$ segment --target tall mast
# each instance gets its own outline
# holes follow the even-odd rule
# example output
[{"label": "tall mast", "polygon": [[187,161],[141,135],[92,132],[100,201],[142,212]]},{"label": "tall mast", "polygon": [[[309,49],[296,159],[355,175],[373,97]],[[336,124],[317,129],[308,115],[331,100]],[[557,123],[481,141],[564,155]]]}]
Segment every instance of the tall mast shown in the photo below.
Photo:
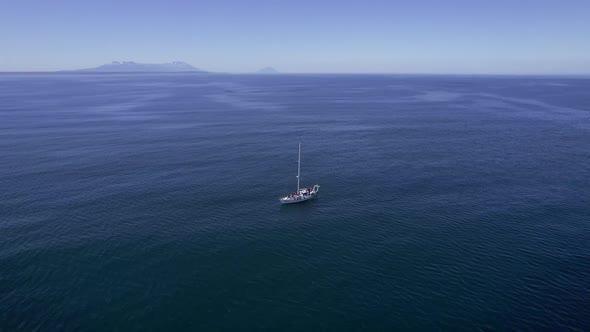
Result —
[{"label": "tall mast", "polygon": [[301,155],[301,142],[299,142],[299,146],[298,161],[298,165],[297,182],[297,193],[299,193],[300,187],[300,173]]}]

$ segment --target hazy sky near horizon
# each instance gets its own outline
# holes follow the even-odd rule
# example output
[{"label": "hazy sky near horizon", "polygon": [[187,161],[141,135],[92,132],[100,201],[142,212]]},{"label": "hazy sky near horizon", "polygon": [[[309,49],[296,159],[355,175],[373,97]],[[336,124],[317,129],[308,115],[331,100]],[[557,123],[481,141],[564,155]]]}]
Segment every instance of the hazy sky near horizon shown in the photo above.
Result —
[{"label": "hazy sky near horizon", "polygon": [[316,0],[280,1],[246,0],[241,1],[115,0],[0,0],[0,71],[36,71],[87,68],[118,60],[152,63],[184,61],[204,70],[230,72],[250,72],[270,65],[282,72],[413,73],[551,74],[590,74],[590,0],[482,0],[348,1]]}]

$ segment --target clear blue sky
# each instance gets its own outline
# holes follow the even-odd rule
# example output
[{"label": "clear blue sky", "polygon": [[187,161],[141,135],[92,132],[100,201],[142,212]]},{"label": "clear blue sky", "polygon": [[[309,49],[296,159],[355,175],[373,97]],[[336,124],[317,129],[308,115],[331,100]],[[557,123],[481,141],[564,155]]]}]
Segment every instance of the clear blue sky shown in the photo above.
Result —
[{"label": "clear blue sky", "polygon": [[249,72],[265,66],[272,66],[283,72],[447,73],[590,74],[590,0],[465,0],[365,1],[297,0],[281,1],[241,0],[237,1],[125,0],[0,0],[0,71],[29,71],[71,69],[97,66],[115,60],[127,60],[150,63],[184,61],[206,70],[232,72]]}]

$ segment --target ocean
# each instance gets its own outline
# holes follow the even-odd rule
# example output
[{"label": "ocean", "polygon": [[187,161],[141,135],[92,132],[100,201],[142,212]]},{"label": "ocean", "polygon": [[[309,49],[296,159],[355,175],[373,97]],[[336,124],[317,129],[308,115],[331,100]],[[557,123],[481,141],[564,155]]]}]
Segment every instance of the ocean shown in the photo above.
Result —
[{"label": "ocean", "polygon": [[[2,73],[0,77],[0,331],[359,331],[590,330],[590,78],[572,77],[380,75],[303,75]],[[301,186],[322,185],[317,199],[300,204],[280,205],[278,197],[296,190],[297,144],[302,143]]]}]

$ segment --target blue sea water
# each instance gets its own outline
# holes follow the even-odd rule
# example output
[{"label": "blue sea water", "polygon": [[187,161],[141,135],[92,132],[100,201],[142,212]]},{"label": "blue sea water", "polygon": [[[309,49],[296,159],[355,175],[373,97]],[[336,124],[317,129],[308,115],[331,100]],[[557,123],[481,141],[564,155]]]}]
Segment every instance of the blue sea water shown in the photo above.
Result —
[{"label": "blue sea water", "polygon": [[[382,75],[37,74],[4,74],[0,74],[0,331],[217,331],[498,330],[590,330],[590,79],[547,77],[408,76]],[[314,201],[281,207],[277,198],[296,189],[297,143],[302,140],[302,185],[321,184],[320,196]]]}]

